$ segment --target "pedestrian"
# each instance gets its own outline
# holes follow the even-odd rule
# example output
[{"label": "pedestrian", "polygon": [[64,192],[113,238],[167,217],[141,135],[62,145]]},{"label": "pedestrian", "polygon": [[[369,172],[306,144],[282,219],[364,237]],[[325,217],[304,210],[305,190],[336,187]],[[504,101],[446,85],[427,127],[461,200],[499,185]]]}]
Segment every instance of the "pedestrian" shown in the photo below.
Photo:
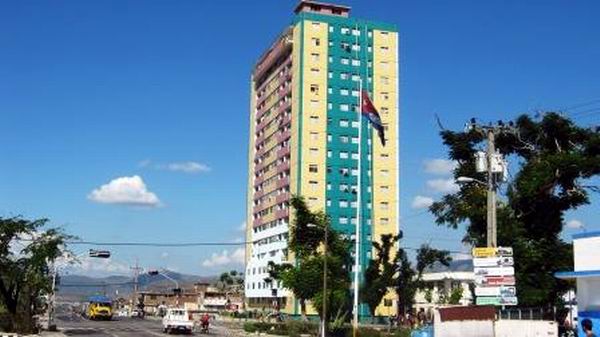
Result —
[{"label": "pedestrian", "polygon": [[593,329],[593,325],[591,320],[587,318],[585,319],[583,319],[581,323],[583,332],[584,332],[585,336],[586,337],[596,337],[596,334],[592,331]]}]

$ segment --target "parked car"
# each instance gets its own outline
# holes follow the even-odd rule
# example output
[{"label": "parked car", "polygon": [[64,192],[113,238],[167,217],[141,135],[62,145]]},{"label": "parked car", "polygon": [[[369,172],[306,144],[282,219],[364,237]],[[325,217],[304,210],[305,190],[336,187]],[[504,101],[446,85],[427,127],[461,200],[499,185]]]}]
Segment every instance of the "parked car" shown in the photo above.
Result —
[{"label": "parked car", "polygon": [[192,333],[194,323],[191,316],[186,309],[176,308],[169,308],[166,313],[162,320],[163,328],[163,332],[167,333],[176,332]]}]

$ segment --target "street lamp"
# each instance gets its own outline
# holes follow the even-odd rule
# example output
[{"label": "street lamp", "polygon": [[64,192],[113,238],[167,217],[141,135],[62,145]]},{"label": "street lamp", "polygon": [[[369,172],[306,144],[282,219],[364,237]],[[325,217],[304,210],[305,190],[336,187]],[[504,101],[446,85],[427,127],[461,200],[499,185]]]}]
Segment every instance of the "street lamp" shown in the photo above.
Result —
[{"label": "street lamp", "polygon": [[[52,280],[51,295],[48,307],[48,330],[54,329],[54,310],[56,295],[56,291],[57,279],[60,266],[55,261],[53,264],[53,275]],[[82,253],[75,256],[66,256],[67,261],[70,259],[77,261],[77,259],[82,257],[86,255],[91,258],[103,258],[105,259],[110,258],[111,254],[109,250],[95,250],[91,249],[86,253]]]},{"label": "street lamp", "polygon": [[[324,228],[324,260],[323,283],[323,293],[322,316],[322,337],[326,337],[326,328],[327,320],[326,316],[327,312],[327,268],[328,246],[328,227],[326,222]],[[309,228],[319,228],[314,224],[310,223],[306,225]]]},{"label": "street lamp", "polygon": [[463,183],[478,183],[483,185],[487,185],[487,183],[481,180],[475,178],[463,176],[459,176],[461,177],[456,178],[456,182],[460,184]]},{"label": "street lamp", "polygon": [[179,298],[181,293],[181,289],[177,280],[174,279],[166,274],[167,270],[161,270],[163,271],[155,270],[150,270],[146,273],[151,276],[161,275],[162,276],[175,284],[175,288],[173,290],[174,294],[176,294],[176,306],[179,306]]}]

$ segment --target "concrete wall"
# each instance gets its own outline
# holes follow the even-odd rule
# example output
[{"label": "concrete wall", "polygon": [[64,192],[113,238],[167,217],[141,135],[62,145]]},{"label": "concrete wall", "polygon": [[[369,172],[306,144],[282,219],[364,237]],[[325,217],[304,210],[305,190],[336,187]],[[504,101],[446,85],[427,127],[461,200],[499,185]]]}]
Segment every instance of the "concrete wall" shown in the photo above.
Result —
[{"label": "concrete wall", "polygon": [[500,320],[495,322],[495,337],[535,337],[542,336],[549,337],[558,336],[558,327],[556,323],[551,321],[514,320]]}]

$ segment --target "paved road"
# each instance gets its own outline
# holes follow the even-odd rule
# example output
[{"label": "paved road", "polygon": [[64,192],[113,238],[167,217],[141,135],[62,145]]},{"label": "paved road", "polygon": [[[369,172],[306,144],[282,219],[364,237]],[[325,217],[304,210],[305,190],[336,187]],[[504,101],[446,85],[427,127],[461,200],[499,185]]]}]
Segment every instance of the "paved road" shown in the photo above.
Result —
[{"label": "paved road", "polygon": [[[170,335],[162,333],[161,321],[150,319],[137,319],[116,317],[113,321],[91,321],[74,314],[67,314],[57,317],[57,325],[60,330],[68,336],[111,337],[119,337],[156,336],[165,337]],[[217,323],[211,326],[210,337],[226,337],[235,335]],[[197,332],[193,333],[197,336],[206,336]]]}]

